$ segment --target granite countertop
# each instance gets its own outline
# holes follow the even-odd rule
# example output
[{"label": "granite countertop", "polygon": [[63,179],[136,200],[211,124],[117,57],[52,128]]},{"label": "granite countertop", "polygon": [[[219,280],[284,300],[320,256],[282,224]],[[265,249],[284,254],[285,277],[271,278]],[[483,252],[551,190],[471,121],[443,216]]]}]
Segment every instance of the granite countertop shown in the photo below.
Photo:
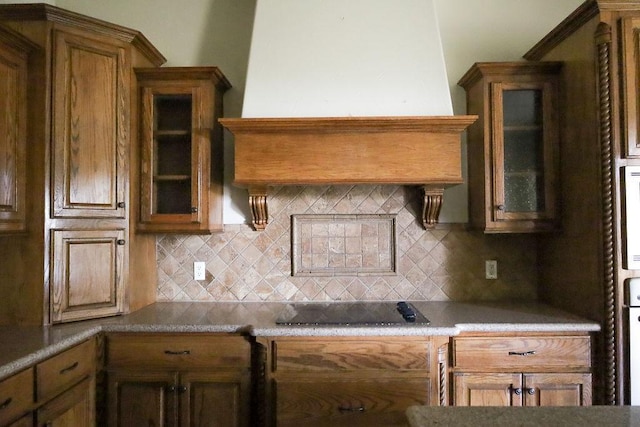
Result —
[{"label": "granite countertop", "polygon": [[480,427],[509,426],[532,427],[544,426],[553,427],[616,426],[640,426],[640,407],[593,406],[585,407],[440,407],[414,406],[407,409],[407,416],[411,427],[447,426],[466,427]]},{"label": "granite countertop", "polygon": [[576,331],[588,332],[601,330],[597,323],[580,318],[542,304],[500,303],[411,302],[414,306],[430,320],[430,325],[374,326],[278,326],[275,321],[286,307],[287,303],[254,303],[166,302],[153,304],[128,315],[45,327],[33,326],[0,326],[0,344],[3,350],[0,354],[0,379],[10,375],[49,357],[86,339],[101,331],[112,332],[240,333],[258,336],[380,336],[403,335],[423,336],[428,335],[452,336],[471,331],[500,332],[567,332]]}]

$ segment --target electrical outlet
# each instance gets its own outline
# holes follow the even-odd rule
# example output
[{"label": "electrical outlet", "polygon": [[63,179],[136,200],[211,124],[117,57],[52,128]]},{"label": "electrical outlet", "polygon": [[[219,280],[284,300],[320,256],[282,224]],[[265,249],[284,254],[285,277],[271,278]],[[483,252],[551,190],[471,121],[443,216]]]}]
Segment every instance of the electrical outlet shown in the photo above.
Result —
[{"label": "electrical outlet", "polygon": [[194,262],[194,280],[205,280],[206,275],[206,271],[205,262]]},{"label": "electrical outlet", "polygon": [[495,260],[486,260],[485,265],[485,278],[488,279],[497,279],[497,261]]}]

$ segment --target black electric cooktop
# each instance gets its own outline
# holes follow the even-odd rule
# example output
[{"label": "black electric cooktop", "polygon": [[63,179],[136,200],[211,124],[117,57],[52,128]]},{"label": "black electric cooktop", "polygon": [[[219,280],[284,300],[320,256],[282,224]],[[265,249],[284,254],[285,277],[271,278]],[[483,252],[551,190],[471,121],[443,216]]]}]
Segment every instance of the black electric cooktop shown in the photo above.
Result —
[{"label": "black electric cooktop", "polygon": [[296,303],[288,304],[275,323],[281,325],[341,325],[366,326],[423,325],[428,325],[430,321],[410,303],[402,302],[333,302],[329,303]]}]

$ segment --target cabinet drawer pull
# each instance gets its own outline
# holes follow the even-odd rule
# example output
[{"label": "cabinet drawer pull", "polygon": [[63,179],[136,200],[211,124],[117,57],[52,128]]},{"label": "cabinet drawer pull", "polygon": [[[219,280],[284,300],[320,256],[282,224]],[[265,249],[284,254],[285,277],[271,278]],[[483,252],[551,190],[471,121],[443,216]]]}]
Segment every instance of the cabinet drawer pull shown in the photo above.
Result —
[{"label": "cabinet drawer pull", "polygon": [[119,239],[116,241],[117,245],[125,245],[125,240],[123,239]]},{"label": "cabinet drawer pull", "polygon": [[529,388],[528,387],[527,392],[530,395],[534,395],[535,393],[535,389],[533,388]]},{"label": "cabinet drawer pull", "polygon": [[520,395],[522,394],[522,389],[520,388],[516,388],[513,390],[515,394],[519,396]]},{"label": "cabinet drawer pull", "polygon": [[366,408],[362,405],[358,407],[346,406],[342,406],[338,407],[338,411],[342,413],[347,412],[365,412],[366,410]]},{"label": "cabinet drawer pull", "polygon": [[117,205],[118,208],[125,208],[126,205],[125,202],[118,202]]},{"label": "cabinet drawer pull", "polygon": [[196,213],[198,212],[198,208],[196,207],[191,207],[191,213]]},{"label": "cabinet drawer pull", "polygon": [[10,397],[5,400],[5,401],[0,404],[0,410],[7,408],[11,403],[12,402],[12,398]]},{"label": "cabinet drawer pull", "polygon": [[190,350],[176,351],[169,350],[165,350],[164,353],[168,355],[188,355],[190,354]]},{"label": "cabinet drawer pull", "polygon": [[532,350],[532,351],[519,352],[509,351],[508,355],[522,356],[526,356],[535,355],[536,353],[536,352]]},{"label": "cabinet drawer pull", "polygon": [[60,374],[62,375],[73,370],[77,368],[79,364],[80,363],[76,361],[76,362],[69,366],[60,370],[59,373]]}]

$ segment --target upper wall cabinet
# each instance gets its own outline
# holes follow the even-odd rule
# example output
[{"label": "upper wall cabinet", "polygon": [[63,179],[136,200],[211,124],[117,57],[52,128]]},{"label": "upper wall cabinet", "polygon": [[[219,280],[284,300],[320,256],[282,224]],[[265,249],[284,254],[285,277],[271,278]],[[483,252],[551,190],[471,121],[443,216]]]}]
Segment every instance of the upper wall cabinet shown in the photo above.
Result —
[{"label": "upper wall cabinet", "polygon": [[128,91],[126,85],[126,43],[109,39],[95,40],[82,35],[76,35],[59,30],[54,32],[53,103],[53,217],[125,217],[126,180],[127,174],[128,124],[122,115],[120,104]]},{"label": "upper wall cabinet", "polygon": [[0,26],[0,233],[12,233],[26,231],[26,200],[25,196],[26,182],[27,113],[27,97],[28,63],[29,53],[37,47],[18,34],[10,30]]},{"label": "upper wall cabinet", "polygon": [[514,62],[510,63],[476,63],[463,77],[458,84],[467,91],[467,113],[479,115],[479,120],[468,129],[469,201],[469,215],[471,225],[488,233],[518,233],[552,231],[558,228],[557,186],[559,129],[557,108],[558,96],[558,74],[561,68],[561,63]]},{"label": "upper wall cabinet", "polygon": [[140,108],[141,168],[139,231],[164,233],[171,232],[203,234],[222,231],[222,206],[223,150],[222,129],[217,119],[222,115],[222,100],[224,92],[232,86],[217,67],[168,67],[164,68],[136,69],[139,89]]},{"label": "upper wall cabinet", "polygon": [[[132,68],[160,66],[165,59],[145,37],[137,31],[45,4],[0,4],[0,24],[25,37],[38,48],[32,51],[27,62],[27,83],[0,86],[0,164],[10,158],[19,184],[21,175],[26,174],[26,232],[10,238],[0,238],[0,276],[7,285],[0,287],[0,324],[45,324],[80,320],[121,314],[155,302],[157,287],[154,237],[135,233],[134,208],[137,204],[139,151],[136,143],[138,131],[135,75]],[[20,81],[18,68],[9,65],[20,61],[0,59],[0,81]],[[3,206],[14,202],[2,194],[7,187],[0,183],[0,202]],[[17,148],[23,143],[26,128],[26,155]],[[4,87],[27,88],[6,93]],[[6,182],[12,189],[15,185],[10,177]]]}]

